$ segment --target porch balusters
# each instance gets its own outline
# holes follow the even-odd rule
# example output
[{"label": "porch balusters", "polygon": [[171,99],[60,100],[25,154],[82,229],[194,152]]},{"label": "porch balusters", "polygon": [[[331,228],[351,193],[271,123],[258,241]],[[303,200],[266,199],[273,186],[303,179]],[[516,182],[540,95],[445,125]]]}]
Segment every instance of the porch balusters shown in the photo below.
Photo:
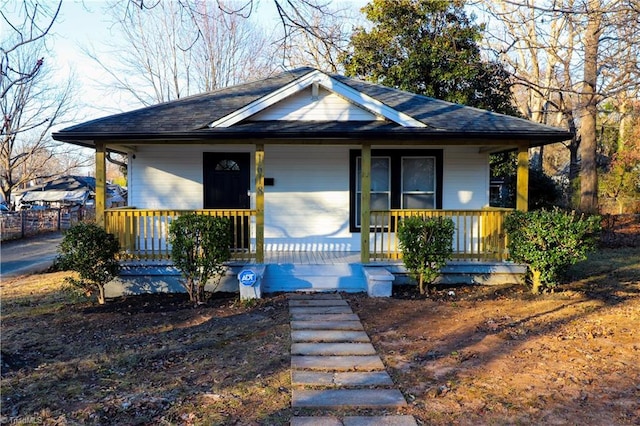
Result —
[{"label": "porch balusters", "polygon": [[371,231],[372,235],[371,250],[371,261],[392,260],[398,260],[403,257],[395,234],[399,223],[406,218],[414,216],[421,217],[449,217],[454,221],[455,227],[453,242],[454,258],[462,260],[505,260],[506,254],[506,238],[503,228],[504,217],[511,209],[491,209],[479,210],[405,210],[371,211]]},{"label": "porch balusters", "polygon": [[197,210],[193,211],[177,210],[158,210],[127,208],[118,208],[105,211],[105,223],[107,232],[114,234],[119,240],[121,248],[121,260],[169,260],[172,246],[168,243],[169,229],[172,220],[180,215],[191,212],[217,217],[227,217],[231,222],[233,232],[232,257],[236,259],[242,259],[247,260],[255,257],[255,245],[251,246],[251,218],[256,216],[256,210],[244,209]]}]

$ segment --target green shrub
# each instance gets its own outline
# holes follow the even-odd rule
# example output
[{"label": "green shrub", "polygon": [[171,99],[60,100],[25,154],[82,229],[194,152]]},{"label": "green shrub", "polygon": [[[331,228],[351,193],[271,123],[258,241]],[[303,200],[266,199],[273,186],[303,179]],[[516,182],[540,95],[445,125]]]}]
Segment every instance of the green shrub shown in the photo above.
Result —
[{"label": "green shrub", "polygon": [[101,227],[95,224],[80,222],[66,231],[63,239],[58,248],[59,254],[55,262],[58,268],[65,270],[72,270],[78,273],[80,278],[67,278],[66,281],[73,286],[81,289],[86,292],[92,293],[98,289],[97,299],[99,304],[105,304],[104,285],[118,275],[120,266],[116,256],[119,251],[119,244],[114,235],[108,233]]},{"label": "green shrub", "polygon": [[550,289],[556,286],[564,270],[569,266],[586,258],[586,254],[596,248],[600,230],[600,216],[586,216],[564,212],[556,208],[552,210],[541,210],[529,212],[523,212],[515,211],[508,215],[505,221],[505,228],[507,233],[509,255],[512,260],[528,264],[532,275],[532,291],[537,294],[542,290]]},{"label": "green shrub", "polygon": [[418,281],[420,293],[424,294],[429,292],[429,285],[438,277],[441,269],[452,256],[453,251],[452,245],[454,230],[454,223],[450,218],[434,217],[423,218],[417,217],[410,217],[405,219],[400,223],[397,234],[403,257],[403,261],[411,276]]},{"label": "green shrub", "polygon": [[169,233],[169,240],[171,244],[171,254],[172,260],[176,267],[180,269],[185,279],[183,284],[192,302],[199,303],[204,302],[204,288],[208,280],[216,275],[221,278],[224,271],[224,262],[230,259],[231,229],[231,223],[227,218],[206,216],[190,213],[180,216],[171,222]]}]

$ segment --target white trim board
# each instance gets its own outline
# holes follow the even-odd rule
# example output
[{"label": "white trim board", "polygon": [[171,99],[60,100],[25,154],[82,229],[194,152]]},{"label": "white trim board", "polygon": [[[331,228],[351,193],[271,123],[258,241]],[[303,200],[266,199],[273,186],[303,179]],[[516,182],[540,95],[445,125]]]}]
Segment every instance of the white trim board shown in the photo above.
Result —
[{"label": "white trim board", "polygon": [[396,110],[369,96],[350,87],[338,81],[317,69],[309,73],[273,92],[209,124],[210,128],[223,128],[230,127],[302,90],[312,85],[317,84],[327,90],[333,92],[359,107],[398,124],[404,127],[425,128],[427,125],[402,112]]}]

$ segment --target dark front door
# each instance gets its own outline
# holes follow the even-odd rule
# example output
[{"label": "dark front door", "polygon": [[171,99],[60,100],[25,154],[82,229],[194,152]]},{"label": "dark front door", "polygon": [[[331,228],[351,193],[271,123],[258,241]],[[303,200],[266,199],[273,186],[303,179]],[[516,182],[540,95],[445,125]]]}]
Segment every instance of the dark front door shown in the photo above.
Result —
[{"label": "dark front door", "polygon": [[[204,191],[204,209],[250,209],[249,185],[250,181],[250,155],[246,153],[204,153],[203,161],[204,169],[203,173]],[[248,248],[249,230],[248,218],[237,219],[233,225],[234,243],[233,248]]]}]

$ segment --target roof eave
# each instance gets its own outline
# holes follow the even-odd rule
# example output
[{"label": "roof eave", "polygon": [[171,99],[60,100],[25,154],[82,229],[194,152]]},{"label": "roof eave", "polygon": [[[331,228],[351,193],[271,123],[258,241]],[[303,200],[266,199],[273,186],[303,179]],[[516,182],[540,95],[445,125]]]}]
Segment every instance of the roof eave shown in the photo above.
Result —
[{"label": "roof eave", "polygon": [[510,131],[500,132],[450,132],[431,129],[399,128],[384,130],[352,130],[330,131],[316,130],[312,132],[302,130],[264,131],[240,131],[228,129],[202,130],[198,131],[141,133],[129,132],[103,132],[99,133],[87,132],[57,132],[52,135],[55,140],[87,147],[95,147],[95,141],[149,141],[201,142],[215,140],[237,140],[260,139],[268,140],[289,139],[297,139],[308,140],[321,138],[325,139],[330,138],[338,140],[353,140],[368,139],[374,137],[395,140],[403,139],[413,141],[418,141],[427,137],[442,140],[462,140],[460,139],[505,141],[524,140],[529,141],[531,147],[569,140],[573,137],[572,133],[563,131],[553,132],[514,132]]}]

